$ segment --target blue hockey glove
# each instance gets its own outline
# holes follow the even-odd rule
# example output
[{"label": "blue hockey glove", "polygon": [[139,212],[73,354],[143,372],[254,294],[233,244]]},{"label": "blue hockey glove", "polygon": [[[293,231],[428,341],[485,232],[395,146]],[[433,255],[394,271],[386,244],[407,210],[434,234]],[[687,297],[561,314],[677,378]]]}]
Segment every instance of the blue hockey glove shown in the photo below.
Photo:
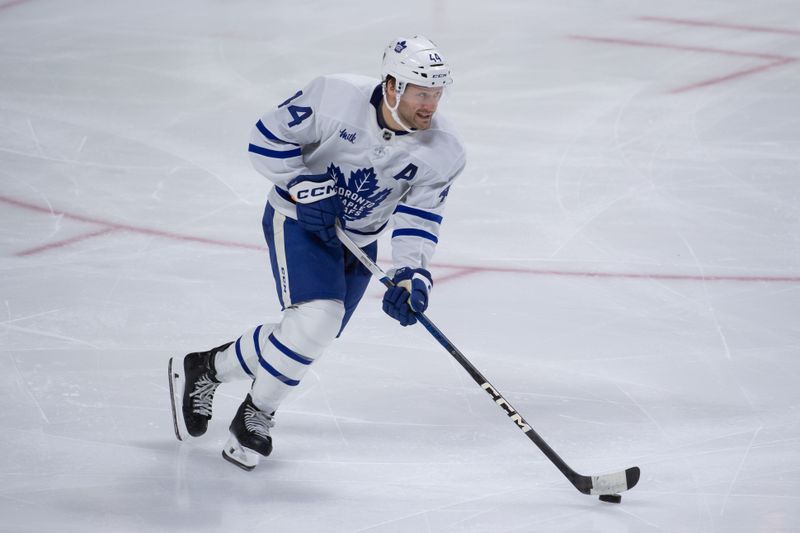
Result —
[{"label": "blue hockey glove", "polygon": [[299,175],[288,183],[288,191],[296,202],[297,220],[300,226],[307,231],[316,234],[327,246],[335,246],[339,244],[335,229],[336,220],[342,217],[342,208],[337,192],[334,180],[325,174],[316,175]]},{"label": "blue hockey glove", "polygon": [[428,305],[430,291],[432,287],[432,278],[430,272],[425,269],[404,267],[396,271],[392,279],[395,286],[387,289],[383,298],[383,310],[390,316],[399,321],[402,326],[414,325],[417,321],[413,311],[424,312]]}]

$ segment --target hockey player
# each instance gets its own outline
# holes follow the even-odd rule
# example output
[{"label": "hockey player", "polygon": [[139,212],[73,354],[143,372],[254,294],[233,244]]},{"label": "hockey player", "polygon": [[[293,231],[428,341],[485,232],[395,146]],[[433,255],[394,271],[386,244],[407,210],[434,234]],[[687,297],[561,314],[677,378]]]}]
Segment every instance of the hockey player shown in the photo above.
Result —
[{"label": "hockey player", "polygon": [[384,293],[383,310],[404,326],[417,322],[412,309],[425,311],[433,281],[427,268],[436,246],[448,190],[465,165],[465,150],[450,125],[437,113],[438,103],[451,79],[450,70],[438,47],[422,36],[392,40],[383,55],[382,80],[350,75],[321,76],[262,116],[252,131],[249,152],[254,168],[273,183],[262,221],[278,296],[284,312],[279,323],[258,325],[234,341],[210,350],[169,359],[169,379],[176,436],[180,440],[204,435],[211,417],[214,392],[220,383],[240,379],[253,379],[251,390],[234,416],[222,457],[247,470],[256,467],[260,457],[270,455],[275,412],[307,371],[344,328],[366,290],[371,275],[336,237],[336,223],[374,260],[377,255],[377,238],[391,221],[393,269],[389,273],[396,285]]}]

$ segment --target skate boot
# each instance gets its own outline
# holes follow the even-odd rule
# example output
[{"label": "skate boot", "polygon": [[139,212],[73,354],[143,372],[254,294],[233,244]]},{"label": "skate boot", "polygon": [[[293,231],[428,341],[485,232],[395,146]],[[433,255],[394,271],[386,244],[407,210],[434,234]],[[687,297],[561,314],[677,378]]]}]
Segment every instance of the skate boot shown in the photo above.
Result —
[{"label": "skate boot", "polygon": [[214,366],[214,356],[225,349],[233,343],[231,342],[204,352],[197,352],[188,354],[182,357],[171,358],[169,362],[169,378],[173,419],[176,437],[182,441],[192,437],[202,436],[207,431],[208,423],[212,416],[212,404],[214,394],[220,383],[216,378],[216,372]]},{"label": "skate boot", "polygon": [[231,434],[222,452],[223,458],[245,470],[250,471],[258,465],[260,457],[269,455],[272,450],[272,440],[269,429],[274,426],[274,413],[270,414],[260,410],[253,404],[252,399],[249,393],[232,420],[230,427]]}]

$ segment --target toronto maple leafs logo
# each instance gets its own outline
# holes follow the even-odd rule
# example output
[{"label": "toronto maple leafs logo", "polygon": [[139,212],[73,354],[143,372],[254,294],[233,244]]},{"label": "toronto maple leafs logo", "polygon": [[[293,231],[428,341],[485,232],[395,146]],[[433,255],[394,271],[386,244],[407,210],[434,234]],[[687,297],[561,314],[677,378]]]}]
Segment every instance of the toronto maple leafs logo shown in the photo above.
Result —
[{"label": "toronto maple leafs logo", "polygon": [[327,171],[328,176],[335,180],[338,194],[342,204],[345,221],[352,221],[361,219],[371,214],[373,210],[383,202],[393,189],[389,188],[379,190],[377,177],[373,167],[358,169],[350,172],[350,177],[346,178],[340,168],[331,163]]},{"label": "toronto maple leafs logo", "polygon": [[398,41],[394,49],[395,52],[398,53],[402,52],[407,46],[406,41],[404,40],[402,41]]}]

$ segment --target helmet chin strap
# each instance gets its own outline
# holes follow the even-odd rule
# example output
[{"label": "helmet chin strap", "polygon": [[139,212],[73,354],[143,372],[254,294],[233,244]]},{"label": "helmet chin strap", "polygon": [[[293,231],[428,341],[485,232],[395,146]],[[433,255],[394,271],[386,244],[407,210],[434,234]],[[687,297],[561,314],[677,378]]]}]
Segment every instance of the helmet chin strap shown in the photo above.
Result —
[{"label": "helmet chin strap", "polygon": [[405,83],[395,79],[396,95],[396,101],[394,106],[389,105],[386,90],[387,83],[386,79],[382,84],[382,92],[384,101],[394,121],[402,127],[406,132],[411,133],[415,131],[407,126],[405,124],[400,118],[397,112],[402,95],[405,89]]}]

